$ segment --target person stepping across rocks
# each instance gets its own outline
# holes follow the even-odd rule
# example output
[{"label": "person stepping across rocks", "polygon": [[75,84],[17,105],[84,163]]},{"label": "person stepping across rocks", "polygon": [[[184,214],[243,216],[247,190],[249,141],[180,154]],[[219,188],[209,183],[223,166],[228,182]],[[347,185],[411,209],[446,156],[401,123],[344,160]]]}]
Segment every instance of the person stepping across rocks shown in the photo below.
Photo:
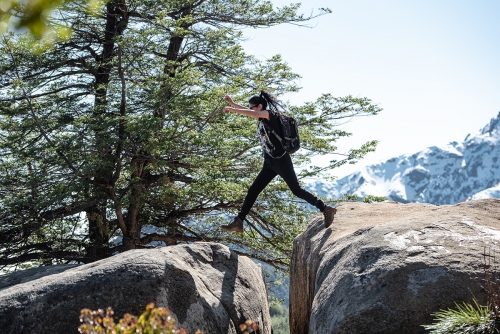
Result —
[{"label": "person stepping across rocks", "polygon": [[325,204],[321,199],[301,187],[298,181],[290,155],[285,149],[282,144],[283,132],[279,119],[281,106],[276,98],[263,89],[259,95],[250,98],[248,108],[234,103],[231,97],[227,95],[224,98],[231,106],[224,107],[223,111],[238,113],[242,115],[255,118],[259,121],[257,132],[263,150],[264,164],[262,169],[250,187],[244,201],[238,214],[230,224],[220,226],[223,231],[243,233],[244,227],[243,222],[246,216],[254,204],[258,196],[277,174],[282,177],[294,195],[304,200],[319,209],[324,214],[324,224],[326,229],[332,224],[337,208]]}]

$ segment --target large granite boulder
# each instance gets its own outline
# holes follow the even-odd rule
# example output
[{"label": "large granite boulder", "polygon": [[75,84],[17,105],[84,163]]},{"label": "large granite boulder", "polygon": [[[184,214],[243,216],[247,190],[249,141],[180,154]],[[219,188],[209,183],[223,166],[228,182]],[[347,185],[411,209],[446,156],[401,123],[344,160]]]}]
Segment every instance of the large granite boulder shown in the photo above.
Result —
[{"label": "large granite boulder", "polygon": [[453,308],[456,302],[471,301],[474,295],[481,302],[485,302],[483,253],[495,250],[500,241],[500,200],[488,199],[461,203],[451,206],[439,206],[424,204],[400,204],[392,202],[370,204],[360,203],[345,203],[340,205],[332,227],[324,230],[322,217],[318,216],[312,220],[305,231],[295,239],[291,264],[290,295],[290,329],[293,334],[316,333],[320,334],[337,333],[425,333],[422,325],[434,322],[431,314],[441,309]]},{"label": "large granite boulder", "polygon": [[260,333],[271,334],[271,327],[266,288],[261,268],[249,259],[238,255],[225,246],[213,243],[197,243],[190,245],[183,245],[144,250],[133,250],[90,264],[78,266],[55,266],[23,271],[0,277],[0,333],[77,333],[80,310],[84,308],[96,309],[111,306],[120,318],[125,312],[138,315],[144,311],[146,305],[151,302],[171,309],[178,325],[185,328],[188,333],[195,333],[197,328],[207,333],[240,333],[239,324],[250,318],[260,324]]}]

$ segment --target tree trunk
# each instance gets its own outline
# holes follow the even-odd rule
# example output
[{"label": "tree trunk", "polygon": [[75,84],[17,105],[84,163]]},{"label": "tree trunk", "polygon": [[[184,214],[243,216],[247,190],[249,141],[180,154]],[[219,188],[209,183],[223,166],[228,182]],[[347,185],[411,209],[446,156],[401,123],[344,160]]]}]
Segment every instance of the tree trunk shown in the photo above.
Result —
[{"label": "tree trunk", "polygon": [[[128,22],[127,6],[124,0],[115,0],[110,2],[106,6],[106,20],[102,53],[97,57],[96,61],[100,64],[96,72],[94,88],[95,90],[94,109],[93,120],[98,124],[105,121],[108,107],[106,97],[111,73],[113,69],[112,62],[116,56],[115,47],[115,38],[123,33],[127,26]],[[114,187],[115,182],[113,178],[116,163],[111,144],[107,141],[104,133],[95,133],[96,139],[96,149],[99,151],[101,164],[94,172],[94,185],[91,185],[90,192],[94,195],[104,192],[108,194]],[[99,258],[108,256],[107,245],[109,238],[109,224],[106,219],[107,200],[103,200],[102,202],[94,206],[92,210],[86,212],[89,225],[89,236],[92,246],[89,250],[94,254],[88,254]],[[103,228],[108,230],[108,234],[100,232]],[[124,235],[124,245],[126,231],[122,231]],[[126,249],[131,249],[135,247],[129,247]],[[109,129],[110,132],[115,129]]]},{"label": "tree trunk", "polygon": [[89,238],[91,242],[90,246],[86,248],[87,256],[97,260],[107,257],[110,255],[108,244],[110,236],[110,226],[109,222],[106,217],[105,210],[101,209],[94,205],[92,208],[86,211],[86,214],[89,226]]}]

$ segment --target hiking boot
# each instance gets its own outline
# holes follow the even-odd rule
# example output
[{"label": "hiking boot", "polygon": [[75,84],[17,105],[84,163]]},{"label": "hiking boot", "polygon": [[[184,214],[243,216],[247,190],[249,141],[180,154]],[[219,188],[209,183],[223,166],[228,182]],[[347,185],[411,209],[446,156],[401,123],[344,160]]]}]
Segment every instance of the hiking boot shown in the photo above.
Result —
[{"label": "hiking boot", "polygon": [[332,223],[334,219],[334,215],[336,214],[337,210],[335,207],[327,206],[326,206],[323,212],[324,218],[324,224],[325,228],[328,228]]},{"label": "hiking boot", "polygon": [[242,233],[244,229],[243,226],[243,222],[241,218],[237,217],[235,217],[232,223],[231,223],[227,225],[223,225],[219,228],[221,228],[221,230],[229,232],[235,232]]}]

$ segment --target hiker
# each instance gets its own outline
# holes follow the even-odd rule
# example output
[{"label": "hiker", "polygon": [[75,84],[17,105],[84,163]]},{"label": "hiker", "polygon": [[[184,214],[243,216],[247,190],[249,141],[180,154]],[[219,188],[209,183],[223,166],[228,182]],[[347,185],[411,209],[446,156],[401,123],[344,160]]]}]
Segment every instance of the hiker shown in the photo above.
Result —
[{"label": "hiker", "polygon": [[272,129],[283,139],[283,133],[279,121],[274,111],[281,107],[277,99],[272,95],[263,89],[259,96],[254,96],[250,98],[248,108],[234,103],[230,96],[226,95],[224,99],[233,107],[225,106],[223,112],[233,112],[254,118],[259,120],[257,132],[263,150],[264,162],[263,168],[248,190],[248,193],[238,214],[230,224],[221,226],[222,230],[230,232],[243,232],[243,221],[261,192],[271,181],[275,176],[280,175],[287,184],[294,195],[306,201],[323,212],[325,229],[329,227],[333,221],[336,212],[336,208],[326,205],[323,201],[301,187],[296,176],[291,158],[289,154],[282,146],[280,140],[272,133]]}]

